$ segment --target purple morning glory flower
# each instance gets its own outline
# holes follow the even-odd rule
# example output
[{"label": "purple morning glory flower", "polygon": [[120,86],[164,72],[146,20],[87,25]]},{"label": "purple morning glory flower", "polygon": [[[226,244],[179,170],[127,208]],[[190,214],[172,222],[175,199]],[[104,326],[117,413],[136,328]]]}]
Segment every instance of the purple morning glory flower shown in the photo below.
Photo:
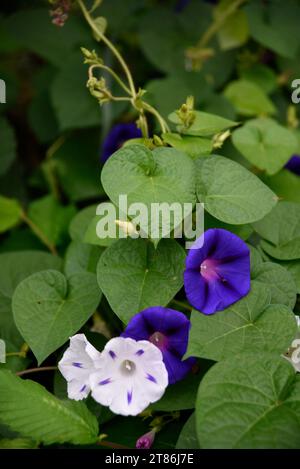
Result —
[{"label": "purple morning glory flower", "polygon": [[185,353],[187,348],[190,326],[190,322],[183,313],[175,310],[158,306],[154,306],[146,309],[138,313],[131,319],[122,335],[122,336],[133,338],[136,340],[148,340],[160,349],[163,356],[163,360],[167,370],[169,379],[169,384],[172,384],[184,378],[186,374],[190,371],[196,360],[192,357],[182,361],[182,358]]},{"label": "purple morning glory flower", "polygon": [[293,155],[285,166],[285,168],[296,174],[300,176],[300,156],[298,155]]},{"label": "purple morning glory flower", "polygon": [[212,314],[219,310],[223,310],[243,297],[250,291],[250,252],[248,247],[244,241],[234,234],[224,229],[210,229],[197,239],[190,250],[186,259],[186,268],[184,274],[184,285],[187,297],[191,305],[198,310],[205,314]]},{"label": "purple morning glory flower", "polygon": [[138,138],[142,137],[141,130],[137,127],[135,123],[119,123],[112,127],[111,131],[107,135],[103,143],[102,148],[101,162],[105,163],[109,157],[121,147],[126,141],[134,138]]}]

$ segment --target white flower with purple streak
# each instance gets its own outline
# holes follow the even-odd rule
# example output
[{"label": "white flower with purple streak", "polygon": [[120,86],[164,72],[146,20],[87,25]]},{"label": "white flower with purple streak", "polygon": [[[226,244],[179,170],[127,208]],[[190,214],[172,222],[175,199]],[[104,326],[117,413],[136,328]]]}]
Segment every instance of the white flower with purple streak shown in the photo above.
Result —
[{"label": "white flower with purple streak", "polygon": [[67,381],[68,398],[76,400],[81,400],[87,397],[90,391],[90,384],[89,380],[90,374],[96,370],[101,365],[100,358],[101,360],[101,355],[87,340],[84,334],[78,334],[70,338],[70,346],[65,352],[62,358],[58,364],[58,367],[61,373]]},{"label": "white flower with purple streak", "polygon": [[162,353],[157,347],[147,340],[137,341],[130,338],[117,337],[110,340],[106,345],[101,355],[101,367],[90,375],[90,385],[92,392],[92,397],[101,404],[109,407],[112,412],[125,416],[130,415],[136,415],[143,411],[148,405],[160,399],[164,393],[168,383],[168,374],[163,361]]}]

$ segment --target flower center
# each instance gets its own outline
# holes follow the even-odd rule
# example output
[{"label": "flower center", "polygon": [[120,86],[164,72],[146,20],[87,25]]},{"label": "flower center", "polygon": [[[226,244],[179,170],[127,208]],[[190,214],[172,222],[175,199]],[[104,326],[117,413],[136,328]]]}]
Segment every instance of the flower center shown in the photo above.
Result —
[{"label": "flower center", "polygon": [[135,363],[130,360],[125,360],[121,363],[120,367],[121,373],[126,376],[131,375],[135,372],[136,367]]},{"label": "flower center", "polygon": [[154,332],[149,338],[149,341],[159,348],[160,349],[162,349],[166,347],[167,343],[167,337],[163,334],[162,333],[157,331],[158,332]]},{"label": "flower center", "polygon": [[218,263],[218,261],[211,259],[206,259],[201,263],[200,268],[200,272],[203,277],[208,281],[216,279],[220,277],[217,271]]}]

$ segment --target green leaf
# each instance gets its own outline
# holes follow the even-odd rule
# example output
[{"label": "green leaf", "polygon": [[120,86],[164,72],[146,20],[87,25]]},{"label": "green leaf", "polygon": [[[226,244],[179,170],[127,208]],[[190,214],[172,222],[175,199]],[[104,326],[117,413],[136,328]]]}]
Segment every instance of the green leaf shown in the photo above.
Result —
[{"label": "green leaf", "polygon": [[269,255],[277,259],[284,260],[291,260],[300,258],[300,204],[280,201],[274,209],[261,220],[253,224],[255,230],[263,239],[260,244],[263,250]]},{"label": "green leaf", "polygon": [[1,143],[0,150],[0,175],[4,175],[11,165],[16,156],[16,140],[14,131],[7,120],[1,117],[0,120],[0,139]]},{"label": "green leaf", "polygon": [[221,362],[213,366],[202,380],[197,397],[196,416],[196,428],[201,447],[206,448],[227,448],[270,449],[299,448],[300,440],[300,375],[295,373],[290,363],[283,358],[265,355],[252,356],[240,355]]},{"label": "green leaf", "polygon": [[164,119],[166,119],[169,113],[174,109],[179,108],[181,104],[185,101],[186,97],[190,94],[189,89],[185,83],[181,79],[176,76],[172,76],[164,78],[160,78],[149,81],[146,85],[146,89],[147,93],[146,97],[148,102],[157,109]]},{"label": "green leaf", "polygon": [[268,94],[273,92],[278,86],[276,73],[270,68],[263,64],[259,63],[255,63],[250,67],[241,70],[241,78],[254,83],[261,88],[264,92]]},{"label": "green leaf", "polygon": [[283,264],[286,269],[290,272],[293,278],[297,288],[297,293],[300,294],[300,261],[292,261],[288,262],[284,262]]},{"label": "green leaf", "polygon": [[249,223],[262,218],[270,211],[276,203],[276,195],[254,175],[238,163],[221,156],[214,155],[204,158],[198,158],[196,162],[197,170],[197,180],[196,187],[198,199],[204,204],[205,208],[211,215],[224,222],[234,224],[242,224]]},{"label": "green leaf", "polygon": [[285,128],[271,119],[265,118],[260,118],[249,121],[242,127],[233,133],[232,140],[234,145],[247,160],[258,168],[266,171],[267,174],[272,175],[279,171],[287,162],[298,147],[298,142],[296,137],[292,131]]},{"label": "green leaf", "polygon": [[8,230],[17,224],[21,219],[22,209],[18,201],[14,199],[10,199],[0,195],[0,234]]},{"label": "green leaf", "polygon": [[[50,21],[48,8],[32,8],[20,9],[8,18],[6,24],[7,28],[11,35],[19,41],[22,47],[34,52],[56,66],[63,66],[72,49],[88,41],[89,39],[89,34],[83,22],[75,15],[70,15],[63,28],[57,28]],[[36,26],[32,27],[33,23]]]},{"label": "green leaf", "polygon": [[[195,204],[195,174],[193,161],[187,155],[172,148],[158,148],[152,151],[138,144],[119,149],[105,164],[102,171],[102,183],[105,190],[112,202],[119,206],[119,195],[127,195],[127,207],[134,203],[144,204],[147,209],[148,216],[141,215],[139,222],[140,228],[144,233],[151,234],[153,239],[158,239],[169,234],[172,229],[180,223],[184,217],[183,211],[178,217],[170,216],[170,211],[157,217],[150,215],[153,204],[179,204],[182,209],[184,203]],[[128,212],[119,207],[126,216]]]},{"label": "green leaf", "polygon": [[114,243],[117,239],[127,237],[124,230],[116,224],[116,220],[128,222],[128,218],[121,213],[118,207],[110,202],[103,202],[97,206],[97,215],[94,216],[90,222],[87,228],[83,239],[84,243],[106,247]]},{"label": "green leaf", "polygon": [[261,254],[258,249],[253,246],[249,244],[248,245],[248,246],[250,250],[250,260],[251,272],[260,267],[260,266],[263,262],[263,260]]},{"label": "green leaf", "polygon": [[279,199],[292,202],[300,203],[300,177],[288,170],[284,169],[278,173],[272,176],[264,176],[263,181],[275,192]]},{"label": "green leaf", "polygon": [[78,212],[72,219],[69,226],[69,234],[72,240],[77,241],[82,241],[84,237],[86,231],[89,224],[95,215],[96,214],[97,204],[95,204],[86,207]]},{"label": "green leaf", "polygon": [[[14,290],[21,281],[33,273],[49,268],[59,270],[61,269],[61,259],[57,256],[40,251],[19,251],[15,252],[4,253],[0,255],[0,337],[7,342],[7,348],[8,352],[14,352],[19,350],[24,341],[16,327],[13,316],[11,303]],[[24,360],[17,357],[10,357],[7,361],[15,363],[19,369],[19,364],[25,364]]]},{"label": "green leaf", "polygon": [[234,225],[226,223],[223,222],[209,214],[208,210],[204,214],[204,222],[205,230],[207,230],[211,228],[219,228],[227,230],[232,232],[244,240],[247,240],[253,232],[254,231],[251,225],[247,224],[241,225]]},{"label": "green leaf", "polygon": [[300,37],[298,20],[300,13],[299,4],[291,0],[286,0],[284,3],[280,2],[271,2],[267,5],[259,2],[254,2],[248,3],[245,9],[249,23],[251,36],[266,48],[271,50],[277,53],[281,56],[291,58],[295,57],[299,47]]},{"label": "green leaf", "polygon": [[35,441],[29,439],[23,438],[18,438],[10,439],[2,438],[4,439],[0,439],[0,449],[35,449],[39,446],[38,445]]},{"label": "green leaf", "polygon": [[73,205],[64,206],[60,205],[52,195],[48,195],[36,200],[30,204],[28,213],[29,217],[38,228],[45,234],[49,241],[55,245],[63,243],[67,235],[68,227],[71,219],[75,216],[76,210]]},{"label": "green leaf", "polygon": [[42,442],[46,445],[54,443],[92,444],[97,440],[98,428],[98,424],[96,418],[89,412],[84,403],[72,401],[61,401],[55,397],[39,384],[30,380],[23,380],[7,371],[0,371],[0,419],[13,430],[19,433],[23,436]]},{"label": "green leaf", "polygon": [[194,409],[196,400],[196,396],[200,380],[199,376],[195,375],[190,375],[181,381],[171,385],[169,385],[165,393],[161,399],[153,404],[151,404],[150,409],[154,411],[161,411],[166,412],[183,410]]},{"label": "green leaf", "polygon": [[[249,34],[249,30],[247,18],[246,13],[242,10],[237,10],[232,14],[230,15],[218,31],[218,39],[222,50],[226,50],[241,46],[247,41]],[[214,17],[216,21],[220,20],[223,16],[230,8],[234,0],[222,0],[214,9]]]},{"label": "green leaf", "polygon": [[175,124],[177,124],[177,128],[179,132],[188,135],[202,137],[207,137],[221,132],[225,130],[236,126],[239,123],[224,118],[217,115],[211,114],[204,112],[199,111],[195,111],[195,119],[190,127],[187,128],[183,126],[178,116],[175,112],[169,115],[169,120]]},{"label": "green leaf", "polygon": [[276,114],[276,109],[272,102],[265,93],[264,90],[254,83],[245,79],[241,79],[232,82],[225,88],[224,93],[225,97],[231,102],[239,114],[247,116],[256,116],[262,114]]},{"label": "green leaf", "polygon": [[254,268],[251,273],[252,279],[269,289],[271,293],[271,304],[283,304],[292,309],[294,308],[296,302],[297,290],[292,274],[286,269],[278,264],[270,262],[264,262]]},{"label": "green leaf", "polygon": [[101,295],[94,274],[81,272],[74,274],[67,280],[65,276],[56,270],[47,270],[32,275],[21,282],[16,289],[13,296],[12,307],[17,327],[37,358],[39,364],[53,352],[66,342],[68,338],[78,331],[94,312],[99,303]]},{"label": "green leaf", "polygon": [[60,148],[55,153],[50,163],[55,164],[55,171],[57,172],[60,183],[65,193],[71,201],[79,201],[101,196],[103,191],[99,182],[99,172],[100,168],[99,159],[99,139],[98,132],[90,131],[81,131],[79,135],[70,136]]},{"label": "green leaf", "polygon": [[5,341],[1,339],[0,340],[0,363],[5,363],[6,361],[6,348]]},{"label": "green leaf", "polygon": [[158,305],[165,307],[183,285],[183,273],[185,258],[185,253],[183,249],[175,240],[167,239],[162,239],[155,250],[153,244],[145,240],[128,238],[119,240],[105,250],[98,263],[97,276],[99,285],[113,310],[125,324],[130,318],[140,311],[148,307]]},{"label": "green leaf", "polygon": [[193,413],[188,419],[182,428],[182,430],[177,441],[176,445],[176,449],[185,449],[183,450],[192,449],[200,449],[196,433],[196,422],[195,413]]},{"label": "green leaf", "polygon": [[85,244],[80,241],[74,241],[70,243],[66,252],[64,266],[64,271],[67,277],[69,277],[75,273],[83,273],[85,272],[96,273],[96,267],[100,256],[103,251],[100,247],[91,245]]},{"label": "green leaf", "polygon": [[101,121],[101,116],[100,107],[96,99],[91,96],[86,86],[87,78],[87,72],[82,63],[82,57],[79,52],[63,59],[65,62],[63,66],[58,72],[51,85],[51,94],[52,102],[61,131],[77,128],[85,128],[99,125]]},{"label": "green leaf", "polygon": [[186,153],[194,159],[201,155],[205,154],[209,154],[212,150],[213,147],[211,139],[199,137],[185,136],[174,133],[165,133],[161,135],[164,141],[164,142],[177,149],[178,150]]},{"label": "green leaf", "polygon": [[[96,18],[93,21],[97,29],[102,35],[105,33],[107,26],[107,19],[101,16]],[[99,41],[101,40],[101,35],[100,35],[94,31],[93,30],[93,34],[96,40]]]},{"label": "green leaf", "polygon": [[269,352],[282,353],[288,348],[296,334],[297,328],[294,314],[286,305],[270,305],[270,291],[265,286],[253,281],[251,291],[247,296],[224,310],[210,316],[205,315],[193,309],[191,317],[191,329],[188,348],[186,356],[197,356],[218,361],[230,357],[234,357],[237,353],[257,351],[255,353]]}]

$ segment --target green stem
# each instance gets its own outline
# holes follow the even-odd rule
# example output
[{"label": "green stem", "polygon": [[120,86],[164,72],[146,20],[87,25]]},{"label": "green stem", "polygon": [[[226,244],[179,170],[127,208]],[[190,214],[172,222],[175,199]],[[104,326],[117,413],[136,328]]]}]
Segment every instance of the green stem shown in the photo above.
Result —
[{"label": "green stem", "polygon": [[234,2],[230,5],[229,5],[228,9],[223,12],[224,13],[219,16],[218,16],[208,29],[205,31],[203,35],[198,42],[196,46],[197,49],[203,49],[210,41],[228,19],[228,18],[234,14],[241,5],[247,1],[248,0],[236,0],[236,2]]},{"label": "green stem", "polygon": [[21,214],[21,218],[30,228],[33,232],[40,240],[50,251],[53,255],[57,255],[57,251],[55,246],[51,243],[47,237],[33,221],[28,217],[26,213],[22,210]]},{"label": "green stem", "polygon": [[98,68],[102,69],[108,72],[117,82],[124,90],[127,94],[131,95],[131,91],[119,77],[111,68],[105,65],[101,64],[96,64],[98,65],[92,65],[89,69],[89,76],[91,79],[93,69]]},{"label": "green stem", "polygon": [[108,441],[102,440],[96,443],[97,445],[109,448],[116,449],[130,449],[129,447],[116,443]]},{"label": "green stem", "polygon": [[165,121],[156,109],[147,103],[145,102],[143,102],[143,108],[150,113],[154,115],[157,119],[160,125],[163,134],[164,133],[169,132],[170,130],[166,122]]},{"label": "green stem", "polygon": [[44,371],[54,371],[58,369],[56,366],[48,366],[46,367],[41,367],[33,368],[17,372],[16,373],[17,376],[22,376],[26,374],[29,374]]},{"label": "green stem", "polygon": [[180,307],[190,312],[192,311],[192,307],[184,302],[174,299],[172,300],[171,300],[170,304],[176,306]]},{"label": "green stem", "polygon": [[25,358],[24,352],[11,352],[4,354],[7,356],[5,357],[18,356],[24,358]]},{"label": "green stem", "polygon": [[82,0],[77,0],[78,4],[80,7],[86,20],[90,26],[92,30],[96,33],[112,52],[115,56],[119,62],[123,69],[127,78],[132,97],[135,98],[136,96],[136,92],[134,82],[130,71],[126,63],[121,55],[115,47],[105,35],[98,29],[89,13],[84,4]]}]

